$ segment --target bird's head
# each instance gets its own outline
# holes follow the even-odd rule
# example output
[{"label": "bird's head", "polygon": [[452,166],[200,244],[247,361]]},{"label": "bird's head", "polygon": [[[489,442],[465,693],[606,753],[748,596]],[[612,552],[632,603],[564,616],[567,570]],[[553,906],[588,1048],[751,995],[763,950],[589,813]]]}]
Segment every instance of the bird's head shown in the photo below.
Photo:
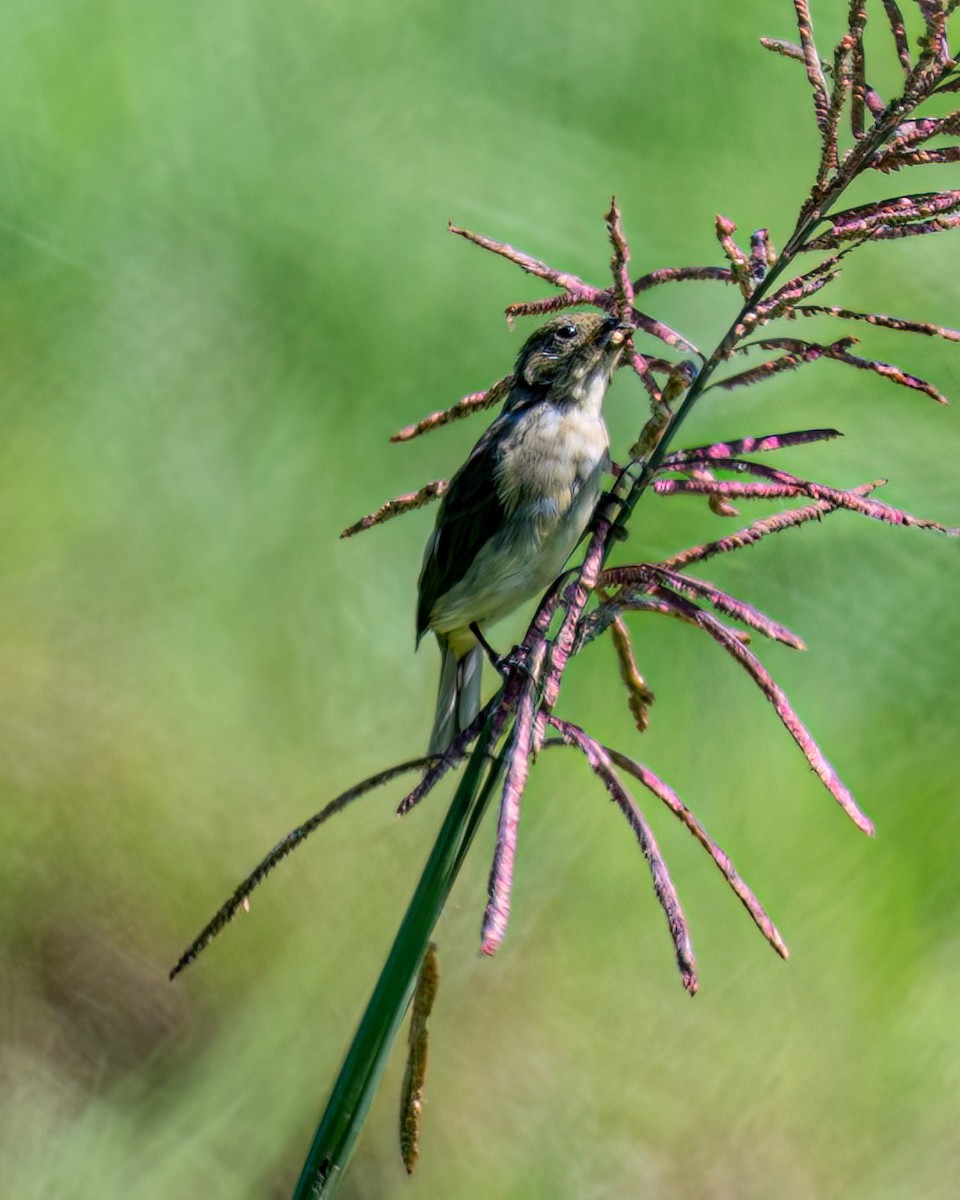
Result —
[{"label": "bird's head", "polygon": [[589,377],[602,372],[611,377],[632,330],[631,326],[614,317],[593,312],[558,315],[537,329],[528,339],[521,350],[515,368],[515,378],[534,390],[549,389],[558,400],[576,395]]}]

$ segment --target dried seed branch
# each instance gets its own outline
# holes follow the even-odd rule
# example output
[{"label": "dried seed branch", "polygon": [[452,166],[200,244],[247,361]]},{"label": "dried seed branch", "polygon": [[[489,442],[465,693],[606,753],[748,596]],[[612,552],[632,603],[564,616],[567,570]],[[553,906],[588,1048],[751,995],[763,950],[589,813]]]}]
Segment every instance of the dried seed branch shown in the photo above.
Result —
[{"label": "dried seed branch", "polygon": [[936,193],[920,193],[894,197],[842,211],[831,216],[831,230],[808,240],[802,248],[806,251],[821,251],[839,248],[846,241],[860,241],[866,238],[877,240],[908,236],[917,231],[932,232],[934,225],[944,221],[960,207],[960,191],[947,191]]},{"label": "dried seed branch", "polygon": [[786,627],[747,603],[739,600],[706,581],[681,574],[660,566],[655,566],[652,574],[671,590],[705,599],[718,611],[744,624],[771,639],[799,650],[807,648],[801,638]]},{"label": "dried seed branch", "polygon": [[751,247],[749,260],[751,281],[755,284],[761,282],[765,276],[768,268],[776,261],[776,253],[769,239],[769,230],[762,228],[751,233]]},{"label": "dried seed branch", "polygon": [[436,997],[439,985],[439,965],[436,945],[432,941],[428,947],[419,974],[412,1002],[412,1009],[408,1037],[408,1055],[401,1095],[399,1136],[402,1160],[408,1174],[413,1174],[419,1154],[423,1097],[428,1056],[428,1022]]},{"label": "dried seed branch", "polygon": [[611,798],[627,819],[636,836],[651,873],[655,894],[665,914],[672,939],[683,986],[692,996],[698,988],[696,968],[687,922],[674,884],[661,854],[655,837],[638,806],[617,776],[611,758],[601,745],[573,723],[550,716],[548,720],[550,725],[557,730],[564,742],[579,749],[594,772],[605,786]]},{"label": "dried seed branch", "polygon": [[874,373],[900,386],[923,393],[941,404],[946,405],[949,400],[932,383],[905,371],[895,365],[878,360],[865,358],[851,354],[838,344],[836,348],[828,348],[824,356],[857,368]]},{"label": "dried seed branch", "polygon": [[[773,514],[755,521],[746,527],[725,537],[694,546],[662,560],[661,566],[671,569],[678,570],[716,555],[742,549],[755,544],[765,537],[814,520],[819,521],[825,516],[838,510],[839,506],[830,500],[822,499],[809,505]],[[848,491],[849,495],[865,496],[883,485],[883,479],[860,485]]]},{"label": "dried seed branch", "polygon": [[548,315],[572,307],[593,302],[578,292],[564,292],[557,295],[530,301],[515,302],[508,305],[504,311],[508,324],[512,327],[513,321],[518,317]]},{"label": "dried seed branch", "polygon": [[769,452],[792,446],[797,446],[832,439],[843,436],[837,429],[813,429],[752,437],[689,448],[674,452],[665,456],[662,462],[662,470],[685,470],[692,464],[722,459],[732,459],[747,453]]},{"label": "dried seed branch", "polygon": [[803,49],[794,43],[782,39],[767,37],[760,37],[759,42],[762,47],[783,57],[805,63],[805,55]]},{"label": "dried seed branch", "polygon": [[391,436],[391,442],[407,441],[433,429],[491,407],[499,403],[505,398],[513,382],[512,374],[498,380],[486,390],[468,395],[447,409],[436,412],[414,424],[406,427]]},{"label": "dried seed branch", "polygon": [[860,321],[882,328],[942,338],[949,341],[960,341],[960,330],[925,322],[914,321],[879,313],[863,312],[835,306],[809,305],[799,304],[794,306],[784,315],[791,319],[816,316],[829,316],[845,320]]},{"label": "dried seed branch", "polygon": [[866,67],[862,31],[860,36],[855,38],[851,53],[851,70],[852,80],[850,104],[850,130],[856,142],[864,136],[866,125],[868,85],[866,79]]},{"label": "dried seed branch", "polygon": [[[543,315],[588,302],[610,311],[615,303],[615,288],[607,289],[597,289],[597,298],[589,301],[582,299],[580,294],[567,292],[544,298],[510,304],[505,310],[508,321],[520,316]],[[671,282],[712,280],[727,283],[735,282],[730,268],[707,266],[692,266],[677,268],[659,268],[631,281],[634,294]]]},{"label": "dried seed branch", "polygon": [[954,537],[960,530],[929,520],[917,517],[899,508],[866,498],[855,489],[847,491],[800,478],[789,473],[760,464],[736,460],[719,460],[714,463],[716,469],[741,471],[770,480],[770,484],[756,484],[728,481],[713,484],[697,479],[685,479],[657,480],[654,486],[657,493],[663,495],[689,493],[704,495],[709,494],[712,488],[723,488],[723,494],[743,498],[760,498],[765,499],[805,495],[816,500],[827,500],[836,507],[846,509],[891,525],[927,529]]},{"label": "dried seed branch", "polygon": [[374,512],[366,515],[343,530],[339,536],[343,539],[348,538],[400,515],[417,509],[441,497],[447,489],[447,480],[436,480],[425,485],[415,493],[408,493],[386,502]]},{"label": "dried seed branch", "polygon": [[906,224],[892,224],[879,226],[870,234],[873,241],[895,240],[918,236],[924,236],[937,233],[948,232],[960,227],[960,214],[938,216],[928,221],[922,221]]},{"label": "dried seed branch", "polygon": [[542,261],[519,250],[509,244],[500,242],[451,223],[448,227],[449,231],[516,264],[525,272],[543,279],[571,295],[581,295],[584,302],[591,302],[597,290],[572,273],[555,270]]},{"label": "dried seed branch", "polygon": [[[733,329],[729,347],[723,345],[723,359],[727,358],[740,341],[757,327],[773,320],[787,312],[795,303],[821,290],[839,276],[838,265],[843,257],[854,249],[854,245],[823,261],[813,268],[789,280],[768,297],[762,298],[756,294],[774,277],[769,274],[758,287],[751,304],[745,307]],[[782,268],[784,260],[782,256],[777,265]]]},{"label": "dried seed branch", "polygon": [[634,307],[630,311],[630,318],[635,325],[637,329],[659,340],[679,352],[692,353],[702,360],[704,356],[701,350],[689,339],[663,322]]},{"label": "dried seed branch", "polygon": [[902,14],[895,0],[883,0],[883,4],[890,26],[899,60],[904,71],[908,76],[913,68]]},{"label": "dried seed branch", "polygon": [[709,835],[695,815],[683,802],[674,790],[646,767],[625,755],[608,747],[604,747],[614,764],[635,778],[665,805],[681,822],[708,853],[765,938],[782,958],[789,959],[789,951],[778,930],[751,889],[738,873],[731,859]]},{"label": "dried seed branch", "polygon": [[644,386],[655,412],[662,406],[663,396],[661,389],[657,385],[654,372],[660,369],[655,361],[635,351],[629,355],[629,364]]},{"label": "dried seed branch", "polygon": [[[729,391],[759,383],[775,375],[789,370],[793,370],[824,357],[835,357],[830,353],[831,347],[813,343],[809,343],[778,358],[769,360],[752,368],[720,379],[709,385],[705,390],[721,389]],[[844,339],[844,345],[851,345],[856,339]]]},{"label": "dried seed branch", "polygon": [[924,166],[954,164],[960,161],[960,147],[956,146],[943,148],[921,149],[896,155],[885,155],[879,158],[873,165],[876,170],[886,173],[914,166]]},{"label": "dried seed branch", "polygon": [[613,250],[610,267],[614,282],[613,289],[616,313],[623,320],[628,319],[633,305],[634,289],[629,273],[630,249],[623,230],[620,210],[614,196],[611,200],[611,206],[605,217],[608,234]]},{"label": "dried seed branch", "polygon": [[420,757],[396,765],[369,777],[340,794],[304,823],[298,826],[277,843],[237,888],[185,950],[169,974],[172,979],[194,961],[232,919],[241,908],[247,909],[250,895],[276,866],[322,824],[355,800],[407,772],[421,770],[432,761],[428,757]]},{"label": "dried seed branch", "polygon": [[[583,618],[578,629],[576,648],[578,652],[583,649],[592,641],[612,628],[614,621],[624,613],[643,613],[664,616],[689,625],[697,625],[692,615],[700,608],[691,601],[684,601],[685,607],[679,608],[679,598],[662,588],[656,595],[645,595],[634,592],[614,602],[602,603]],[[724,626],[729,634],[746,645],[750,644],[752,635],[747,631]]]},{"label": "dried seed branch", "polygon": [[730,268],[709,266],[693,266],[678,268],[660,268],[650,272],[633,281],[633,290],[635,294],[669,282],[692,281],[716,281],[729,284],[735,282],[734,272]]},{"label": "dried seed branch", "polygon": [[835,50],[833,64],[833,83],[826,115],[821,130],[821,153],[817,176],[818,185],[823,186],[830,174],[838,169],[838,139],[843,109],[848,95],[852,93],[854,84],[853,65],[853,46],[862,44],[856,34],[851,33],[841,40]]},{"label": "dried seed branch", "polygon": [[[619,589],[606,597],[592,616],[598,616],[606,627],[605,612],[617,613],[632,606],[633,602],[645,594],[653,594],[669,603],[674,591],[696,599],[704,599],[720,612],[754,629],[767,637],[800,650],[805,649],[803,642],[796,634],[747,603],[732,596],[706,581],[678,573],[659,564],[642,563],[605,569],[600,578],[600,584],[604,589],[615,588]],[[689,610],[685,607],[677,610],[681,616],[689,615]]]},{"label": "dried seed branch", "polygon": [[749,299],[754,285],[752,265],[750,259],[734,240],[733,235],[737,228],[736,224],[718,213],[715,218],[715,233],[723,251],[731,265],[730,270],[745,299]]},{"label": "dried seed branch", "polygon": [[874,156],[869,165],[876,168],[878,162],[887,156],[894,157],[906,151],[915,149],[921,144],[935,137],[960,135],[960,111],[955,111],[945,116],[919,118],[902,121],[895,129],[895,134],[879,152]]},{"label": "dried seed branch", "polygon": [[655,698],[638,669],[628,628],[624,620],[619,615],[613,617],[609,627],[612,643],[616,653],[621,679],[627,691],[628,706],[638,730],[641,734],[647,729],[649,722],[649,708]]},{"label": "dried seed branch", "polygon": [[510,911],[510,904],[520,811],[520,802],[528,780],[537,701],[542,679],[543,662],[546,654],[546,643],[541,640],[537,645],[529,663],[529,670],[520,693],[508,755],[508,764],[500,804],[496,847],[488,884],[488,901],[481,928],[481,952],[490,956],[496,952],[505,934]]},{"label": "dried seed branch", "polygon": [[[690,606],[692,620],[719,643],[748,673],[772,705],[782,723],[793,738],[815,773],[840,806],[861,831],[873,837],[874,825],[859,808],[850,792],[792,707],[785,693],[775,682],[754,654],[738,640],[730,636],[730,632],[707,611]],[[690,604],[674,594],[671,598],[671,603],[684,607]]]},{"label": "dried seed branch", "polygon": [[827,127],[829,107],[828,89],[823,69],[813,36],[812,20],[807,0],[794,0],[802,53],[813,95],[814,111],[817,125],[822,134]]},{"label": "dried seed branch", "polygon": [[547,662],[547,672],[541,705],[546,714],[551,713],[556,702],[563,674],[575,645],[578,624],[597,585],[599,573],[607,550],[607,539],[613,523],[601,510],[594,524],[594,531],[579,573],[567,587],[563,597],[563,613],[560,628],[551,644]]},{"label": "dried seed branch", "polygon": [[704,391],[716,389],[731,390],[760,382],[772,376],[824,358],[875,373],[901,386],[924,393],[943,405],[948,403],[946,397],[931,383],[907,372],[892,364],[851,354],[848,349],[860,340],[853,337],[846,337],[829,344],[810,343],[786,338],[766,339],[742,345],[737,351],[748,350],[751,346],[765,349],[786,348],[790,352],[778,358],[770,360],[742,372],[722,378],[709,385]]}]

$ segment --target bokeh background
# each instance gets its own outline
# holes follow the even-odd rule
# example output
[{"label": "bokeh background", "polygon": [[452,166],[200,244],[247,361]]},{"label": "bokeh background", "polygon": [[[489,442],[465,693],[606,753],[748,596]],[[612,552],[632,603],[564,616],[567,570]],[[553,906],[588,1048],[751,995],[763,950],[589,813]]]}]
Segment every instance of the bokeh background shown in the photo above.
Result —
[{"label": "bokeh background", "polygon": [[[399,784],[367,799],[315,836],[269,880],[245,915],[174,985],[165,976],[184,945],[271,844],[347,785],[425,745],[436,681],[435,648],[413,652],[414,591],[429,510],[343,543],[338,531],[386,498],[452,472],[480,431],[482,417],[403,447],[387,443],[391,431],[506,373],[524,334],[504,328],[502,306],[543,292],[514,268],[445,233],[452,218],[598,281],[609,257],[601,217],[616,192],[639,269],[716,260],[714,212],[783,241],[816,162],[810,103],[802,68],[761,51],[758,35],[794,36],[788,0],[671,5],[357,0],[10,3],[0,16],[0,762],[2,766],[0,930],[0,1194],[6,1198],[288,1197],[330,1084],[441,819],[449,789],[398,824]],[[764,645],[761,652],[880,830],[870,843],[845,820],[744,674],[696,631],[649,617],[636,622],[637,655],[658,699],[642,742],[629,724],[609,646],[599,643],[571,670],[564,709],[663,774],[698,812],[778,920],[794,957],[778,961],[687,833],[643,797],[689,912],[703,980],[694,1001],[682,993],[642,859],[625,824],[577,758],[553,751],[538,764],[524,805],[512,926],[496,960],[476,954],[493,828],[488,820],[438,932],[443,982],[434,1016],[421,1167],[408,1182],[396,1151],[397,1053],[341,1195],[351,1197],[727,1200],[937,1200],[955,1195],[960,1169],[960,951],[957,542],[839,514],[711,567],[711,577],[800,631],[807,654]],[[750,392],[711,396],[683,433],[687,443],[829,423],[846,439],[784,454],[787,467],[842,485],[889,476],[888,499],[921,514],[960,524],[958,413],[868,375],[823,362]],[[960,307],[954,236],[864,249],[831,300],[956,325]],[[631,554],[656,556],[735,528],[695,501],[646,499],[635,520]],[[736,312],[735,294],[709,283],[662,289],[648,298],[658,315],[710,345]],[[958,348],[867,329],[868,352],[897,360],[960,398]],[[635,381],[617,380],[607,410],[621,457],[644,415]],[[876,179],[874,194],[959,185],[957,170]],[[877,23],[872,77],[881,91],[896,81],[896,64]],[[846,4],[825,0],[815,10],[825,45],[838,35]],[[496,630],[505,647],[522,624]]]}]

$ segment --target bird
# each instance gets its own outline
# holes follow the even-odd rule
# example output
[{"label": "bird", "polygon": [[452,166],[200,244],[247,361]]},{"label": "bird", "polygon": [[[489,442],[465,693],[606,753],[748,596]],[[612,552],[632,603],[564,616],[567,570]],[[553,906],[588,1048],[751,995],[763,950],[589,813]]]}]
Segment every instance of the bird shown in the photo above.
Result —
[{"label": "bird", "polygon": [[435,526],[427,542],[418,586],[417,645],[429,629],[435,634],[442,656],[436,711],[428,754],[442,754],[479,712],[485,639],[481,630],[541,593],[556,579],[587,528],[600,494],[601,475],[610,468],[608,434],[601,410],[604,396],[633,327],[617,318],[592,311],[557,316],[534,331],[521,348],[502,409],[449,482],[438,509]]}]

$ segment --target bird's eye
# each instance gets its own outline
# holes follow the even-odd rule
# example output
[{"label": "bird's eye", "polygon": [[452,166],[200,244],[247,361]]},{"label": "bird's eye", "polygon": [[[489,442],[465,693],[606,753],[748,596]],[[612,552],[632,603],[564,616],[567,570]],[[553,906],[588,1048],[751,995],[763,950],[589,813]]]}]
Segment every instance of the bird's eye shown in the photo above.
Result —
[{"label": "bird's eye", "polygon": [[557,338],[562,341],[569,341],[575,338],[578,333],[578,327],[570,322],[559,326],[554,331]]}]

